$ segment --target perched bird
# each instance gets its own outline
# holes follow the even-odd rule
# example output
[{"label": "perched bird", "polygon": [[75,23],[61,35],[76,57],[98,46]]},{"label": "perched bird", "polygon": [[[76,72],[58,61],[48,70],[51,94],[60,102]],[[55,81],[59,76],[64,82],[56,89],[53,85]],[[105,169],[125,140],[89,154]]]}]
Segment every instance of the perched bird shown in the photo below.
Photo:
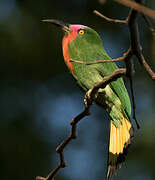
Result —
[{"label": "perched bird", "polygon": [[[61,27],[64,32],[64,36],[62,41],[62,45],[64,60],[74,78],[78,81],[77,82],[82,89],[87,92],[93,88],[95,83],[102,81],[103,77],[111,75],[117,68],[117,65],[113,62],[109,62],[89,65],[81,64],[74,62],[70,62],[70,59],[76,60],[84,62],[94,62],[97,60],[109,60],[111,59],[107,54],[103,48],[102,41],[97,32],[91,28],[83,25],[76,25],[66,24],[60,21],[54,20],[42,20],[45,22],[49,22],[58,26]],[[131,106],[129,97],[122,78],[119,78],[118,80],[111,83],[104,88],[99,89],[95,99],[96,103],[105,109],[108,113],[110,117],[110,132],[109,149],[109,153],[107,173],[107,180],[111,179],[115,173],[118,168],[120,168],[122,163],[124,162],[128,147],[134,134],[134,130],[132,125],[130,121],[131,117]]]}]

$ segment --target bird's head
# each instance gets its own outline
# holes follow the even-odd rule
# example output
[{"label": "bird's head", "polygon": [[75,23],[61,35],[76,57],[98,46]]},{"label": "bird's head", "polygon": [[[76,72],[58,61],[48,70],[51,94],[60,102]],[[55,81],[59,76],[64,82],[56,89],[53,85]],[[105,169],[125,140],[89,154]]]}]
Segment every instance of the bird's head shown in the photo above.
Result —
[{"label": "bird's head", "polygon": [[97,32],[91,28],[83,25],[73,24],[68,24],[61,21],[50,19],[45,19],[47,20],[42,20],[43,22],[47,22],[55,25],[59,27],[65,32],[64,35],[65,40],[69,41],[70,44],[73,40],[81,41],[79,42],[83,43],[87,41],[87,43],[91,43],[91,45],[95,44],[100,45],[98,44],[102,44],[101,40]]},{"label": "bird's head", "polygon": [[64,31],[64,35],[62,43],[63,48],[63,52],[64,58],[67,63],[67,64],[71,70],[72,63],[68,60],[71,59],[76,59],[85,61],[89,55],[97,49],[100,48],[102,48],[102,41],[99,36],[97,32],[91,28],[83,25],[72,24],[68,24],[61,21],[51,19],[43,20],[43,22],[46,22],[51,23],[59,27]]}]

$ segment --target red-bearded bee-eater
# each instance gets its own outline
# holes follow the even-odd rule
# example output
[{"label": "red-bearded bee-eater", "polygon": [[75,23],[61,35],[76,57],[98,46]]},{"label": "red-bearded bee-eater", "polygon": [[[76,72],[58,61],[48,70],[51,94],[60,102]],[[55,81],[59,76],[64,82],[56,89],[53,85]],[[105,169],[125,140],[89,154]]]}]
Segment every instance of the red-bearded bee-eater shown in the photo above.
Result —
[{"label": "red-bearded bee-eater", "polygon": [[[102,81],[103,77],[111,75],[117,68],[117,65],[113,62],[109,62],[89,65],[81,64],[74,62],[70,62],[70,59],[76,60],[84,62],[94,62],[98,60],[109,60],[111,59],[107,54],[103,48],[102,41],[97,32],[89,27],[82,25],[74,25],[66,24],[60,21],[54,20],[42,20],[45,22],[49,22],[58,26],[62,28],[65,33],[62,41],[62,45],[64,60],[74,78],[76,79],[78,84],[85,91],[91,90],[94,86],[95,83]],[[120,168],[122,163],[124,162],[128,147],[134,134],[134,130],[132,125],[130,121],[131,117],[131,105],[129,97],[122,78],[120,78],[115,81],[111,83],[104,88],[100,88],[95,99],[96,103],[105,109],[108,113],[110,117],[110,129],[109,152],[107,178],[108,180],[112,178],[118,168]]]}]

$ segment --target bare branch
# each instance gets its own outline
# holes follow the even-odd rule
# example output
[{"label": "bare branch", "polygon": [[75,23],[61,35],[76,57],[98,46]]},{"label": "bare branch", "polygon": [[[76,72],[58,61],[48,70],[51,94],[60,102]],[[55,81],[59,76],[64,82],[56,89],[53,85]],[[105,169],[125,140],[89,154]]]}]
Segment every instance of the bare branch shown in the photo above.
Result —
[{"label": "bare branch", "polygon": [[65,167],[66,165],[64,158],[64,156],[63,152],[64,148],[68,145],[71,140],[76,138],[76,133],[77,129],[76,127],[78,122],[86,116],[87,116],[91,113],[89,113],[89,109],[91,105],[91,103],[89,103],[89,106],[85,108],[85,110],[74,118],[72,119],[70,123],[71,125],[72,126],[70,135],[65,139],[64,140],[56,149],[56,152],[59,153],[60,158],[60,162],[59,163],[56,167],[56,168],[53,169],[46,178],[38,176],[37,178],[36,176],[36,180],[52,180],[55,175],[60,169]]},{"label": "bare branch", "polygon": [[70,62],[74,62],[80,64],[90,65],[94,64],[103,63],[114,62],[125,61],[125,60],[129,55],[130,51],[128,50],[127,52],[122,55],[124,56],[115,59],[103,60],[98,60],[94,62],[88,62],[76,60],[70,59]]},{"label": "bare branch", "polygon": [[155,19],[155,11],[148,8],[144,6],[139,3],[129,0],[114,0],[112,1],[116,1],[116,2],[128,7],[129,7],[139,12],[141,12],[141,13],[151,17],[151,18]]},{"label": "bare branch", "polygon": [[96,10],[92,11],[95,12],[93,13],[100,17],[104,19],[109,22],[121,24],[127,24],[127,22],[128,21],[124,20],[113,19],[105,16]]},{"label": "bare branch", "polygon": [[140,129],[140,126],[137,120],[136,115],[136,105],[135,101],[134,94],[133,82],[132,77],[129,77],[130,84],[131,94],[132,101],[132,105],[133,109],[132,107],[133,111],[133,118],[135,121],[137,128],[138,129]]},{"label": "bare branch", "polygon": [[114,62],[123,61],[124,59],[124,57],[120,57],[120,58],[108,60],[98,60],[94,62],[87,62],[76,60],[70,59],[70,62],[74,62],[80,64],[90,65],[95,64],[103,63]]},{"label": "bare branch", "polygon": [[148,20],[148,16],[147,18],[143,13],[142,15],[149,29],[154,37],[155,37],[155,28],[153,28],[153,27],[149,19]]},{"label": "bare branch", "polygon": [[143,55],[143,54],[138,53],[137,55],[136,53],[137,58],[140,59],[144,67],[149,75],[152,79],[153,80],[155,80],[155,74],[151,68],[146,61]]},{"label": "bare branch", "polygon": [[98,90],[100,88],[104,88],[110,83],[117,80],[119,78],[123,76],[126,76],[126,72],[127,72],[126,68],[118,68],[120,69],[116,69],[112,74],[112,75],[104,77],[102,81],[98,83],[95,84],[93,89],[92,92],[92,94],[94,90],[95,92],[96,88]]}]

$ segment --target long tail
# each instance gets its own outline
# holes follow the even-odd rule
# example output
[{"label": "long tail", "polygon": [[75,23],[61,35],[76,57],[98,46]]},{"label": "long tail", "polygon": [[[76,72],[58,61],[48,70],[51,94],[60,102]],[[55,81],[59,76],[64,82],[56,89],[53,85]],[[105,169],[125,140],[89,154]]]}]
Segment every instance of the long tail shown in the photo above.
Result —
[{"label": "long tail", "polygon": [[127,153],[127,150],[130,144],[132,138],[134,134],[134,131],[132,125],[129,120],[126,119],[123,114],[123,119],[121,124],[119,128],[116,128],[112,121],[111,120],[110,129],[110,135],[109,154],[107,178],[107,180],[113,179],[112,178],[115,173],[117,169],[121,168],[122,163],[125,161],[125,157]]}]

